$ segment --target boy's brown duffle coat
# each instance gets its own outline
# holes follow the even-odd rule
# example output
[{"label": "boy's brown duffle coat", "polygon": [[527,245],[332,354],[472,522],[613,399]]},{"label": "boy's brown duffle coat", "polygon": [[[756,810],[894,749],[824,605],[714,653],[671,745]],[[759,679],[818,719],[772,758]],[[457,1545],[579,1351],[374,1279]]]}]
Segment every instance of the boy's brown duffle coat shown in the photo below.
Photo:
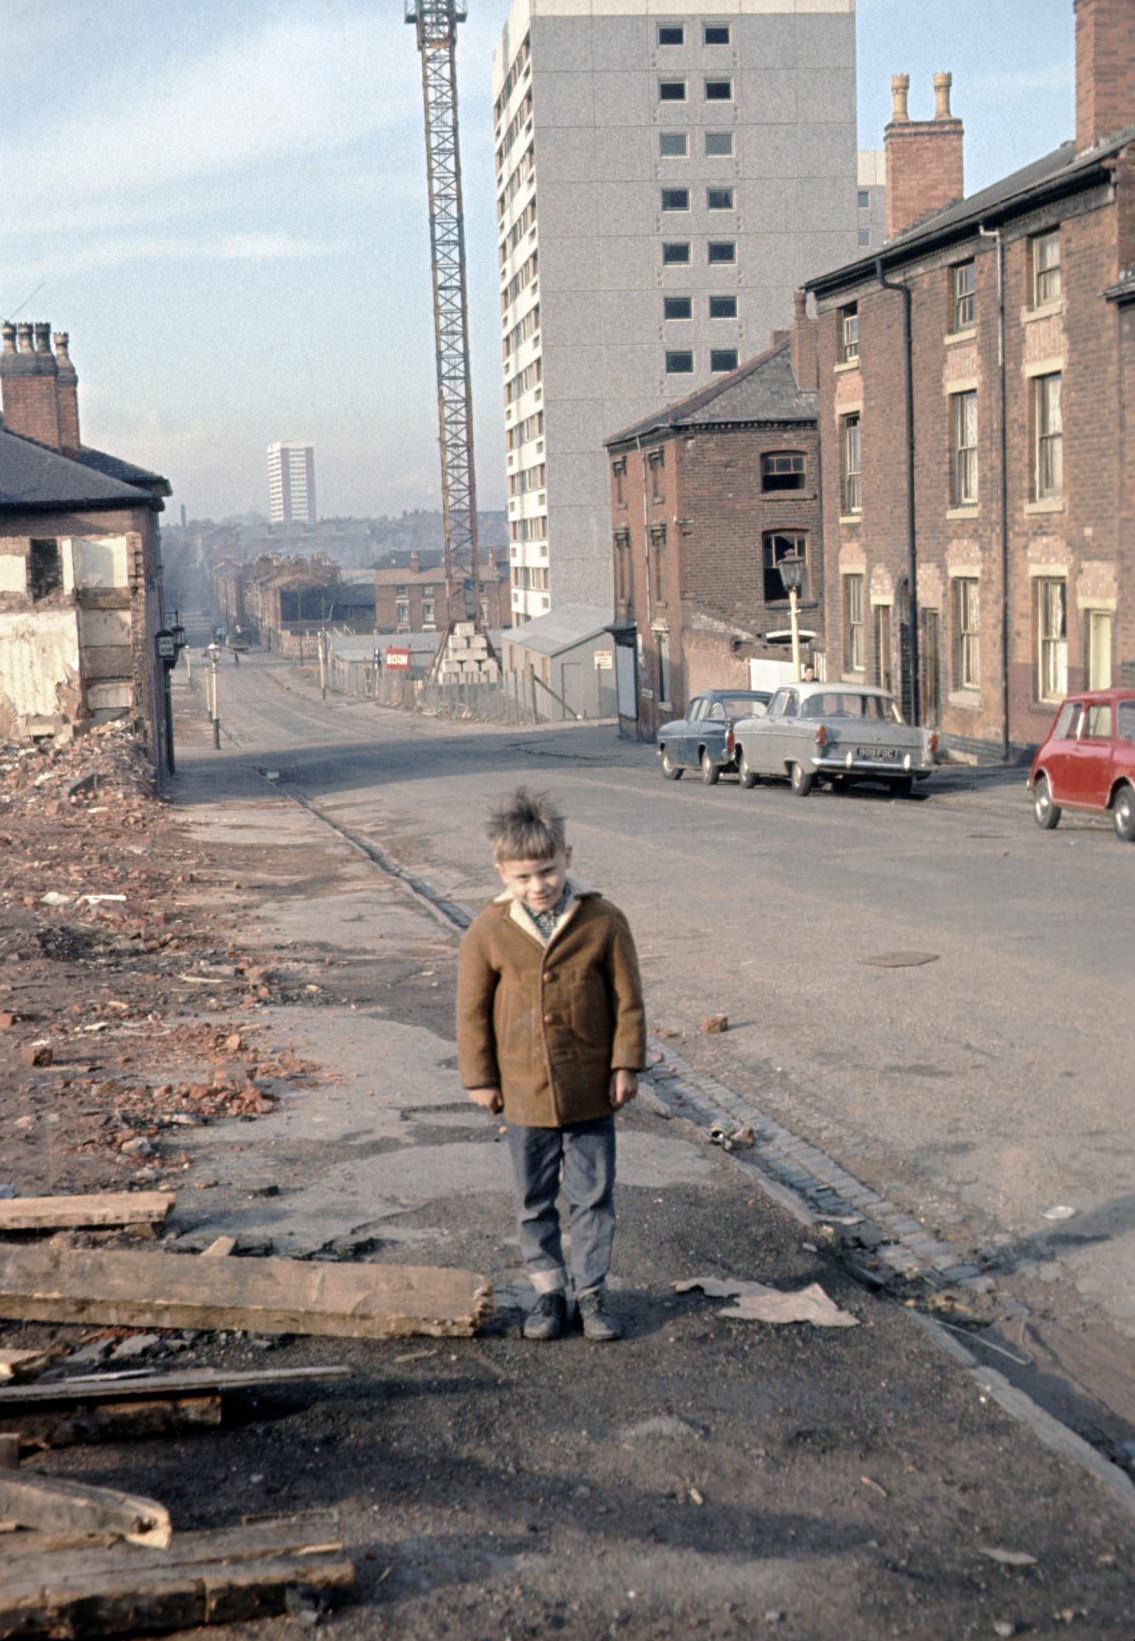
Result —
[{"label": "boy's brown duffle coat", "polygon": [[634,945],[626,919],[619,910],[594,891],[576,890],[576,899],[546,947],[527,928],[525,914],[503,898],[482,910],[464,937],[459,954],[457,1000],[458,1071],[464,1088],[500,1087],[506,1121],[522,1126],[557,1127],[610,1115],[609,1080],[614,1069],[641,1070],[645,1064],[645,1013]]}]

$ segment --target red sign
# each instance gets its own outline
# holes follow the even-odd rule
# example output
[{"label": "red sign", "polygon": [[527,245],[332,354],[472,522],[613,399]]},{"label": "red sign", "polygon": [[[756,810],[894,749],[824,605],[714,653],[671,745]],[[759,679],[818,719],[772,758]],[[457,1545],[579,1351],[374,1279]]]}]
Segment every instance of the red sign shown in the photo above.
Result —
[{"label": "red sign", "polygon": [[385,652],[385,662],[387,667],[391,669],[409,669],[411,664],[411,652],[409,648],[387,648]]}]

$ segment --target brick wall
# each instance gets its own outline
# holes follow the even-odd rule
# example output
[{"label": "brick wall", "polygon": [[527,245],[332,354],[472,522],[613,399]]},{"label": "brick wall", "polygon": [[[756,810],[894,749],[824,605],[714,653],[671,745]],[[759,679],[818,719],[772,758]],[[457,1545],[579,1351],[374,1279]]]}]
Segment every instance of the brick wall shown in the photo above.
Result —
[{"label": "brick wall", "polygon": [[[800,606],[801,627],[822,631],[823,579],[816,430],[813,426],[763,427],[677,432],[640,452],[633,448],[611,453],[627,464],[621,487],[614,481],[612,495],[617,616],[638,626],[640,734],[651,739],[661,721],[681,714],[692,697],[708,687],[748,687],[751,657],[788,659],[791,651],[761,642],[764,633],[789,627],[787,598],[766,602],[762,542],[768,532],[802,532],[807,538],[808,581]],[[788,451],[804,453],[806,468],[803,490],[762,493],[761,455]],[[661,700],[660,635],[668,635],[671,679],[668,701]],[[661,465],[651,463],[650,454],[661,450]]]},{"label": "brick wall", "polygon": [[889,124],[885,131],[886,175],[886,233],[888,239],[897,236],[927,217],[943,209],[963,196],[963,128],[961,120],[947,119]]},{"label": "brick wall", "polygon": [[1077,148],[1084,149],[1135,124],[1135,0],[1076,0],[1076,62]]},{"label": "brick wall", "polygon": [[[1067,583],[1067,687],[1078,688],[1086,677],[1086,633],[1091,609],[1113,613],[1116,665],[1135,661],[1131,608],[1131,465],[1124,462],[1123,430],[1132,408],[1132,324],[1102,294],[1116,279],[1120,210],[1099,187],[1005,229],[1007,515],[1009,578],[1008,738],[1018,748],[1035,743],[1051,721],[1052,705],[1040,699],[1038,660],[1038,582],[1047,574]],[[900,271],[913,290],[918,587],[921,609],[937,616],[941,683],[939,725],[958,747],[995,756],[1004,738],[996,250],[991,240],[977,237]],[[906,479],[901,296],[870,283],[825,297],[818,323],[829,677],[843,675],[846,575],[864,575],[866,679],[877,682],[882,671],[875,634],[887,621],[876,612],[892,602],[890,672],[898,680],[906,552]],[[1062,372],[1064,485],[1060,499],[1039,503],[1033,495],[1035,374]],[[977,390],[979,482],[976,507],[950,505],[950,393]],[[956,581],[964,576],[979,582],[980,689],[961,689]],[[840,517],[840,419],[858,410],[862,413],[862,513],[856,521]],[[1063,299],[1040,310],[1033,308],[1031,236],[1055,226],[1060,229]],[[950,265],[973,256],[976,316],[971,335],[950,334]],[[854,369],[838,365],[838,307],[858,298],[860,358]]]}]

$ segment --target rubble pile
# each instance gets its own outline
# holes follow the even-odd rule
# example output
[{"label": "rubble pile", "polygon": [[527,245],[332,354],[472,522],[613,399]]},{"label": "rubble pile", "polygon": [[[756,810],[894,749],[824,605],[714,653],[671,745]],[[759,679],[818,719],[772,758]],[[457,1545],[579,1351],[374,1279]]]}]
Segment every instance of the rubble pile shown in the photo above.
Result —
[{"label": "rubble pile", "polygon": [[69,729],[52,739],[32,745],[0,742],[0,814],[34,811],[51,818],[63,813],[66,806],[97,801],[95,793],[112,792],[141,800],[153,796],[154,779],[144,748],[125,720],[92,726],[85,734],[75,737]]},{"label": "rubble pile", "polygon": [[225,866],[185,832],[167,806],[156,799],[144,756],[128,730],[114,723],[68,743],[34,748],[0,747],[0,1182],[13,1181],[22,1196],[36,1189],[102,1189],[146,1182],[182,1165],[167,1149],[178,1128],[222,1117],[255,1118],[273,1110],[281,1091],[315,1075],[315,1069],[292,1053],[262,1050],[248,1013],[294,994],[314,1003],[320,990],[240,949],[237,905],[210,897],[209,888],[229,881]]}]

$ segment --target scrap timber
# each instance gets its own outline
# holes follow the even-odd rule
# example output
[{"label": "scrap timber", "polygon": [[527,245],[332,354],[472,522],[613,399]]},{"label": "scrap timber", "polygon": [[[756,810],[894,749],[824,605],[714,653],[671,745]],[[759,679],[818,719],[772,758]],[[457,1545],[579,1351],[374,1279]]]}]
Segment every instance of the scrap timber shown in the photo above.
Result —
[{"label": "scrap timber", "polygon": [[13,1534],[0,1552],[0,1641],[33,1637],[138,1635],[244,1621],[285,1612],[291,1591],[328,1600],[352,1588],[355,1569],[326,1523],[300,1520],[221,1531],[176,1534],[167,1549],[150,1550],[129,1546],[34,1553],[32,1542],[22,1549],[15,1542],[25,1535]]},{"label": "scrap timber", "polygon": [[140,1191],[0,1199],[0,1235],[25,1231],[162,1224],[175,1202],[174,1193],[162,1191],[144,1192]]},{"label": "scrap timber", "polygon": [[171,1526],[168,1511],[156,1501],[72,1480],[4,1467],[0,1472],[0,1517],[26,1528],[89,1534],[112,1533],[132,1543],[164,1549],[171,1541]]},{"label": "scrap timber", "polygon": [[371,1338],[414,1335],[471,1336],[488,1308],[491,1288],[483,1277],[461,1269],[393,1265],[312,1263],[283,1259],[197,1258],[188,1255],[126,1251],[87,1251],[49,1245],[0,1248],[0,1315],[8,1319]]}]

